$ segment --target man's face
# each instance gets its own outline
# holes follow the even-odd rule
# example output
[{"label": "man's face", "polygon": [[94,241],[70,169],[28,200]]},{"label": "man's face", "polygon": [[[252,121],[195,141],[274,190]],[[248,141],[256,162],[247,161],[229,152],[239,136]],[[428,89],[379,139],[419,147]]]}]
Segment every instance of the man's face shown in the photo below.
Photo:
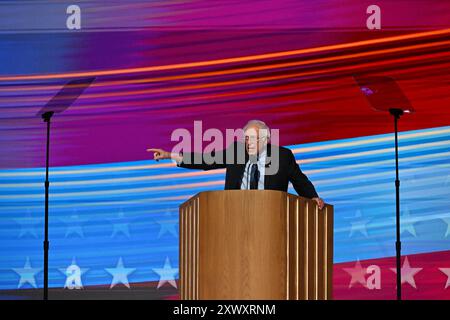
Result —
[{"label": "man's face", "polygon": [[264,149],[267,143],[266,133],[261,132],[261,136],[260,133],[260,129],[256,126],[250,126],[245,132],[245,144],[247,153],[252,156],[252,155],[256,155],[262,152]]}]

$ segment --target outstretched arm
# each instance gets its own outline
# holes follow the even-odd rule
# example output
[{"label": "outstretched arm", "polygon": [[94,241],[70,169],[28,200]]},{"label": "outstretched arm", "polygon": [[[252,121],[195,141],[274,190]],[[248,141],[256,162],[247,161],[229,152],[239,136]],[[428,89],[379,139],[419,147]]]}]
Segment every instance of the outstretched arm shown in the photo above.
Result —
[{"label": "outstretched arm", "polygon": [[154,148],[150,148],[145,150],[148,152],[153,152],[153,154],[154,160],[158,161],[160,160],[167,159],[171,159],[176,161],[177,163],[182,161],[182,156],[176,153],[171,153],[166,151],[162,149]]},{"label": "outstretched arm", "polygon": [[[211,163],[206,163],[205,158],[213,159],[214,158],[223,159],[224,153],[223,151],[218,152],[210,154],[182,153],[184,154],[172,153],[168,152],[162,149],[152,148],[146,150],[149,152],[153,152],[154,160],[169,159],[175,160],[178,166],[190,169],[194,169],[209,170],[223,168],[227,167],[223,161],[219,162],[215,161]],[[195,161],[198,159],[200,161]]]}]

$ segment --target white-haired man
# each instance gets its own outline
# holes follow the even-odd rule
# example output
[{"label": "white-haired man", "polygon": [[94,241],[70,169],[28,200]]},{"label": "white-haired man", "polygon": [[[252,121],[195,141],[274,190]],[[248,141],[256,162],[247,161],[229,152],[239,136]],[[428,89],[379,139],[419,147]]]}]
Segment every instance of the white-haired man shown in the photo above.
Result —
[{"label": "white-haired man", "polygon": [[[244,127],[245,144],[235,142],[226,150],[210,155],[200,155],[192,153],[171,153],[161,149],[146,149],[154,154],[154,159],[172,159],[176,161],[178,166],[186,168],[208,170],[222,168],[226,168],[225,189],[259,189],[287,191],[289,182],[291,182],[294,188],[299,195],[316,201],[321,210],[325,203],[318,195],[312,183],[302,171],[296,162],[292,151],[286,148],[270,144],[270,128],[261,120],[251,120]],[[205,162],[204,158],[222,159],[226,158],[226,161]],[[195,159],[201,159],[197,163]]]}]

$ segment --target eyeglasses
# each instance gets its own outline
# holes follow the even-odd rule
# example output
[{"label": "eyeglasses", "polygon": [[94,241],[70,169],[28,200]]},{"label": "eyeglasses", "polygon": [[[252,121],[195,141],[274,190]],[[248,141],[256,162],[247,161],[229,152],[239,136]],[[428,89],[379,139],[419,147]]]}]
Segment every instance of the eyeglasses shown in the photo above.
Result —
[{"label": "eyeglasses", "polygon": [[245,141],[247,142],[251,141],[249,142],[258,142],[263,140],[267,140],[267,137],[266,136],[258,138],[249,136],[245,136]]}]

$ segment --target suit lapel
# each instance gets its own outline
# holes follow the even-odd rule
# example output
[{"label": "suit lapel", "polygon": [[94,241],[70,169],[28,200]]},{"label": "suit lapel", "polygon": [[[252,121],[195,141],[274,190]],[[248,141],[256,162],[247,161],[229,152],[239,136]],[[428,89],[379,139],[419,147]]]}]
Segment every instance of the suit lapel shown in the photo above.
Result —
[{"label": "suit lapel", "polygon": [[[237,189],[240,189],[244,175],[244,173],[247,161],[249,160],[249,157],[245,149],[244,148],[245,152],[245,160],[243,164],[237,164],[237,169],[236,169],[238,176],[237,174],[238,179],[237,184]],[[236,162],[237,160],[237,155],[235,158]],[[245,148],[245,146],[243,147]]]},{"label": "suit lapel", "polygon": [[239,178],[237,182],[237,189],[240,189],[241,187],[242,182],[244,175],[245,168],[245,164],[238,164],[237,167],[237,177],[239,177]]},{"label": "suit lapel", "polygon": [[267,169],[270,165],[271,161],[271,144],[268,144],[267,146],[266,155],[265,168],[264,184],[264,188],[265,190],[269,189],[271,180],[272,179],[272,175],[266,175]]}]

